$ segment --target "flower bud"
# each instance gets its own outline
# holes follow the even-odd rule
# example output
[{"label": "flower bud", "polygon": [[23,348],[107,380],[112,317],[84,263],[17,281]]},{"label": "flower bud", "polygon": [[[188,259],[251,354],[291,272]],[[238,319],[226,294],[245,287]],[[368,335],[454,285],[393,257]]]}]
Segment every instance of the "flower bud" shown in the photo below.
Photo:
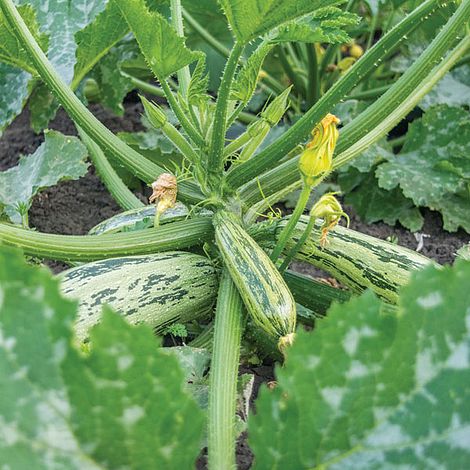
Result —
[{"label": "flower bud", "polygon": [[310,212],[310,216],[316,218],[323,218],[323,223],[321,229],[321,233],[320,244],[323,249],[327,243],[327,238],[328,232],[334,228],[338,223],[343,215],[345,216],[349,225],[349,218],[342,208],[340,202],[334,197],[335,193],[326,193],[314,204]]},{"label": "flower bud", "polygon": [[288,107],[288,97],[292,87],[292,85],[285,90],[278,96],[267,106],[265,110],[261,112],[261,117],[265,119],[270,125],[272,127],[277,124],[285,113]]},{"label": "flower bud", "polygon": [[303,177],[305,184],[312,186],[316,181],[320,177],[331,170],[334,151],[339,134],[336,126],[340,121],[337,117],[330,113],[312,130],[312,140],[307,144],[303,153],[301,154],[299,162],[299,170]]},{"label": "flower bud", "polygon": [[167,117],[161,107],[151,102],[144,97],[140,96],[142,103],[144,107],[145,113],[150,123],[157,129],[161,128],[165,125],[167,121]]},{"label": "flower bud", "polygon": [[363,49],[360,45],[356,44],[353,44],[350,48],[349,52],[350,56],[355,58],[358,59],[364,54],[364,50]]},{"label": "flower bud", "polygon": [[156,210],[155,225],[158,225],[160,215],[168,209],[174,206],[176,202],[177,192],[177,181],[175,176],[167,173],[162,173],[159,177],[152,185],[153,192],[148,201],[152,203],[158,199]]}]

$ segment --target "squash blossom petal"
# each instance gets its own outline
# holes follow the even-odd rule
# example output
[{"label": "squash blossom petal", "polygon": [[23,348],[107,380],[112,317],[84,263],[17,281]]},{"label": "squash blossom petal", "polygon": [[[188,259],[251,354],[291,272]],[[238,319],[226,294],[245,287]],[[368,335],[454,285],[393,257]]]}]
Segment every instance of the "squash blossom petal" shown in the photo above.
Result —
[{"label": "squash blossom petal", "polygon": [[337,117],[329,113],[322,120],[312,131],[312,139],[306,146],[304,152],[301,154],[299,162],[299,170],[302,175],[305,184],[312,186],[316,181],[320,177],[331,170],[334,151],[339,134],[337,127],[340,121]]}]

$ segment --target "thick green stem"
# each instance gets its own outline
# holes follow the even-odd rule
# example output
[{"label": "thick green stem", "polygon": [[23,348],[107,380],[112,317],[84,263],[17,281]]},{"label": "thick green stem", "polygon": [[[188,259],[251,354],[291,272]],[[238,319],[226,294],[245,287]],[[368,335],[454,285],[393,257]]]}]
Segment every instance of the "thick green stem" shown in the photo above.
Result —
[{"label": "thick green stem", "polygon": [[438,6],[438,0],[428,0],[418,7],[379,41],[339,80],[335,84],[313,107],[309,109],[301,119],[297,122],[277,140],[261,152],[254,158],[234,169],[227,178],[227,184],[233,188],[237,188],[241,185],[253,180],[257,176],[275,165],[300,142],[307,138],[309,134],[316,124],[364,77],[378,66],[387,57],[407,39],[407,35],[424,22]]},{"label": "thick green stem", "polygon": [[423,86],[422,82],[442,60],[450,49],[457,43],[470,16],[470,0],[464,0],[460,6],[440,32],[416,61],[400,78],[390,89],[342,130],[337,149],[337,153],[343,152],[360,139],[370,132],[376,123],[389,119],[392,110],[396,110],[398,103],[404,103],[417,88]]},{"label": "thick green stem", "polygon": [[306,95],[305,85],[301,79],[298,73],[295,72],[289,61],[289,57],[287,55],[284,50],[284,46],[282,44],[277,47],[277,49],[279,56],[280,62],[284,70],[290,81],[294,86],[298,94],[299,94],[305,97]]},{"label": "thick green stem", "polygon": [[307,94],[307,104],[310,108],[317,102],[320,96],[320,89],[319,68],[316,50],[315,49],[314,44],[307,44],[306,46],[308,61],[308,71]]},{"label": "thick green stem", "polygon": [[[65,83],[54,69],[28,29],[11,0],[0,0],[0,7],[7,20],[24,48],[29,54],[41,78],[55,95],[64,108],[75,122],[101,147],[107,150],[146,183],[152,183],[165,170],[142,156],[116,136],[99,121],[92,114]],[[199,202],[203,197],[193,183],[185,182],[180,185],[180,194],[187,202]]]},{"label": "thick green stem", "polygon": [[77,126],[80,137],[83,142],[86,146],[90,157],[102,181],[119,206],[125,210],[136,209],[144,206],[144,204],[132,193],[119,176],[111,165],[101,149],[81,128]]},{"label": "thick green stem", "polygon": [[[337,169],[353,158],[359,155],[369,146],[384,136],[407,114],[411,111],[432,88],[452,67],[470,46],[470,38],[468,37],[461,41],[459,45],[447,55],[445,59],[436,67],[412,90],[405,88],[403,94],[396,101],[381,102],[382,111],[369,117],[369,125],[372,130],[355,142],[350,142],[350,146],[333,159],[333,169]],[[298,169],[298,157],[284,163],[276,168],[265,173],[255,180],[245,185],[241,192],[241,197],[245,204],[250,205],[281,190],[286,186],[293,184],[299,180]],[[361,120],[355,120],[347,127],[362,126]],[[343,133],[346,128],[340,132],[340,137],[337,147],[341,150]],[[402,86],[398,81],[394,86]],[[258,188],[262,187],[262,194]],[[386,116],[382,117],[384,112]]]},{"label": "thick green stem", "polygon": [[[338,154],[333,161],[333,169],[337,169],[361,153],[372,144],[384,136],[408,114],[450,69],[452,65],[470,48],[470,34],[459,43],[455,49],[451,51],[438,67],[432,69],[425,79],[417,82],[413,80],[415,74],[420,70],[426,67],[426,60],[423,64],[416,62],[396,83],[393,87],[353,121],[354,126],[348,125],[341,132],[337,147]],[[467,14],[470,15],[470,0],[466,0]],[[429,57],[428,48],[421,57]],[[413,90],[409,90],[408,85],[414,86]]]},{"label": "thick green stem", "polygon": [[153,253],[163,251],[176,250],[204,243],[212,236],[213,230],[210,218],[196,218],[167,224],[161,226],[157,229],[149,229],[138,231],[112,234],[76,236],[49,234],[24,229],[8,224],[0,224],[0,243],[21,248],[25,254],[44,258],[65,261],[91,261],[114,257]]},{"label": "thick green stem", "polygon": [[[184,37],[184,30],[182,16],[182,9],[180,0],[170,0],[171,8],[171,16],[172,24],[174,28],[177,32],[178,36]],[[179,85],[182,96],[186,99],[190,81],[190,75],[189,66],[185,66],[177,72],[178,80]]]},{"label": "thick green stem", "polygon": [[243,44],[235,43],[226,65],[218,92],[211,139],[208,156],[206,169],[208,174],[209,186],[214,187],[220,180],[223,167],[223,151],[225,140],[228,101],[233,77],[235,73],[239,60],[244,48]]},{"label": "thick green stem", "polygon": [[224,270],[220,284],[216,310],[213,347],[210,376],[208,439],[209,470],[233,469],[236,465],[235,457],[237,384],[241,338],[243,327],[243,303],[234,283],[226,270]]},{"label": "thick green stem", "polygon": [[347,96],[346,99],[349,100],[361,100],[374,99],[381,96],[384,93],[393,85],[389,84],[387,85],[367,90],[357,92]]},{"label": "thick green stem", "polygon": [[295,229],[297,223],[304,211],[308,201],[310,194],[311,190],[310,186],[304,184],[298,200],[294,211],[288,222],[280,234],[276,245],[271,253],[270,257],[273,262],[276,262],[286,245],[290,238],[292,233]]}]

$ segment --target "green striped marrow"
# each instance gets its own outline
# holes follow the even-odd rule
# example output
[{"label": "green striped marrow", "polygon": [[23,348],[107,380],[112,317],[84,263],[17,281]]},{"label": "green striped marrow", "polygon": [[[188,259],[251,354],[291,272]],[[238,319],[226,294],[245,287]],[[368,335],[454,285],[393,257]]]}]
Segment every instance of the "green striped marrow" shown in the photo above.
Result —
[{"label": "green striped marrow", "polygon": [[[339,281],[355,292],[361,292],[368,288],[372,289],[377,295],[392,303],[396,303],[400,287],[407,283],[412,271],[420,269],[434,262],[430,259],[411,250],[343,227],[338,226],[328,234],[328,244],[322,249],[319,244],[321,220],[318,220],[310,236],[297,254],[295,258],[309,263],[328,272]],[[302,217],[286,247],[286,253],[295,245],[305,229],[308,222],[308,217]],[[277,237],[286,223],[284,219],[276,229]]]},{"label": "green striped marrow", "polygon": [[[103,221],[94,227],[89,232],[90,235],[100,235],[106,233],[113,233],[153,227],[156,206],[152,204],[141,208],[133,209],[123,212]],[[160,224],[163,224],[185,219],[189,214],[189,210],[184,204],[177,202],[174,207],[167,210],[160,217]]]},{"label": "green striped marrow", "polygon": [[208,259],[198,255],[182,252],[167,252],[158,254],[107,259],[72,268],[60,274],[61,288],[65,296],[79,300],[79,307],[76,325],[76,333],[79,340],[87,340],[89,328],[99,322],[103,304],[108,304],[133,324],[146,323],[155,329],[156,333],[160,333],[169,325],[175,322],[187,322],[201,317],[212,308],[217,292],[217,272]]},{"label": "green striped marrow", "polygon": [[333,302],[336,301],[342,303],[350,299],[352,294],[348,291],[342,290],[295,272],[287,270],[283,275],[284,279],[292,293],[295,301],[303,307],[303,311],[297,308],[297,315],[300,322],[310,325],[314,324],[315,319],[323,317]]},{"label": "green striped marrow", "polygon": [[274,338],[281,338],[281,344],[290,339],[295,330],[296,318],[295,302],[286,284],[281,275],[267,255],[236,221],[233,215],[222,210],[214,216],[215,239],[224,261],[255,324],[261,328]]}]

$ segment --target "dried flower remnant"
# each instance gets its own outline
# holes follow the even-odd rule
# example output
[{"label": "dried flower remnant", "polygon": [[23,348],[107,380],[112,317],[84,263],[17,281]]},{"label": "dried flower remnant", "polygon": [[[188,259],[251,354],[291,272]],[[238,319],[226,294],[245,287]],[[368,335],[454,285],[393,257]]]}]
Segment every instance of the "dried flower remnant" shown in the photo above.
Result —
[{"label": "dried flower remnant", "polygon": [[153,192],[149,199],[150,203],[157,202],[154,225],[156,228],[159,224],[160,215],[170,208],[174,206],[176,202],[177,192],[177,181],[174,175],[167,173],[162,173],[152,185]]}]

